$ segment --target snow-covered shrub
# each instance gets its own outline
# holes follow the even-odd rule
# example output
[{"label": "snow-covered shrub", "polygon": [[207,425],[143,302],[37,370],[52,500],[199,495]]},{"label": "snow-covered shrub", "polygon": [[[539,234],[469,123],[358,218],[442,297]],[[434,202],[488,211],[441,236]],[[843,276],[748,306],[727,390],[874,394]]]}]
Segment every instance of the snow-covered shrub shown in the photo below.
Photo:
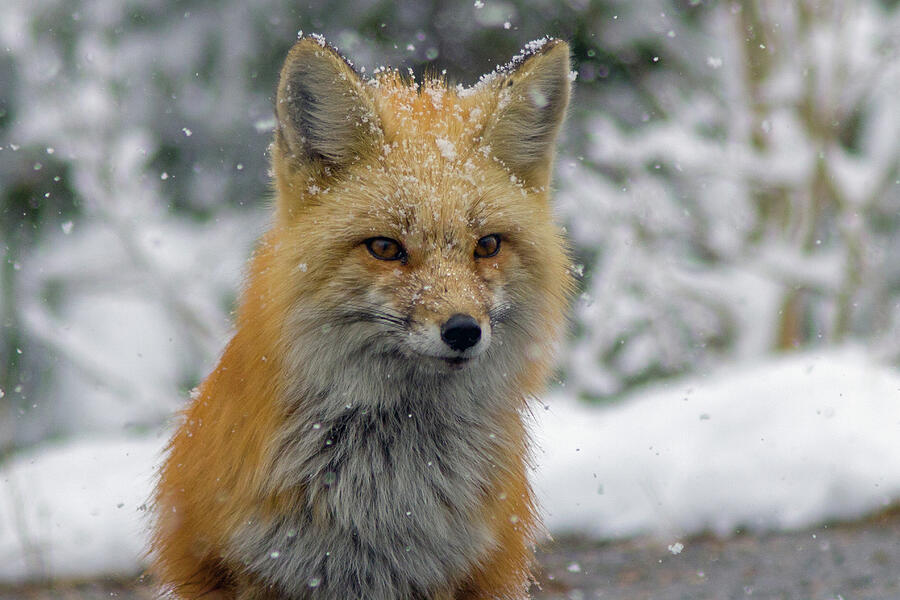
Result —
[{"label": "snow-covered shrub", "polygon": [[653,50],[647,59],[656,66],[639,79],[631,105],[603,104],[585,118],[584,161],[570,160],[561,170],[562,205],[586,271],[585,294],[577,309],[578,335],[568,361],[570,382],[589,395],[607,396],[648,378],[692,369],[726,357],[759,355],[770,350],[841,342],[855,336],[898,356],[900,181],[900,113],[896,99],[900,96],[900,10],[878,2],[785,2],[763,0],[690,7],[679,15],[678,3],[623,5],[624,17],[604,24],[598,36],[613,54],[643,45]]}]

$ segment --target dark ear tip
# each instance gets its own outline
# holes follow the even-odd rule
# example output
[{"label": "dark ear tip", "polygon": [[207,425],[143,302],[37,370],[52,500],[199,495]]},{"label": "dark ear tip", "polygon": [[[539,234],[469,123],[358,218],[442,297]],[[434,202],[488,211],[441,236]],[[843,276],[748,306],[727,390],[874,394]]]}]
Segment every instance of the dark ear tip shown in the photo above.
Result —
[{"label": "dark ear tip", "polygon": [[355,73],[355,69],[352,63],[334,46],[329,43],[324,36],[314,33],[304,35],[297,40],[291,48],[287,55],[284,65],[286,67],[299,59],[304,59],[310,56],[320,56],[323,51],[340,60]]},{"label": "dark ear tip", "polygon": [[528,65],[534,65],[538,63],[547,64],[557,60],[557,69],[564,70],[567,75],[570,63],[570,48],[568,42],[559,38],[545,37],[527,43],[518,54],[511,59],[509,63],[497,69],[498,72],[511,75],[524,68]]},{"label": "dark ear tip", "polygon": [[547,37],[538,40],[532,41],[523,48],[522,53],[525,59],[540,56],[545,56],[555,52],[564,53],[567,57],[570,53],[570,48],[568,42],[560,38]]},{"label": "dark ear tip", "polygon": [[543,54],[555,48],[559,47],[563,47],[568,49],[569,45],[567,41],[560,38],[548,38],[544,44],[541,51]]},{"label": "dark ear tip", "polygon": [[337,53],[336,49],[331,46],[324,37],[318,34],[307,34],[297,39],[290,50],[289,54],[326,50]]}]

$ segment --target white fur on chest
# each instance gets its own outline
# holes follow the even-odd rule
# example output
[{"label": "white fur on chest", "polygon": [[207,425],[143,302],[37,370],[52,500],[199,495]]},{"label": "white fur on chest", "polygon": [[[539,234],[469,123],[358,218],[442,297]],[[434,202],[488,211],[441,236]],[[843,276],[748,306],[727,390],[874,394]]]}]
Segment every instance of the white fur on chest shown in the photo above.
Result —
[{"label": "white fur on chest", "polygon": [[277,443],[271,479],[280,491],[298,499],[290,515],[248,522],[234,540],[232,555],[263,580],[275,583],[288,598],[398,600],[431,598],[435,589],[446,588],[496,545],[482,509],[497,470],[506,467],[497,463],[500,449],[510,442],[499,424],[514,408],[500,405],[493,380],[482,367],[462,377],[415,377],[416,368],[402,374],[374,361],[358,365],[345,365],[336,386],[334,379],[318,399],[304,400]]}]

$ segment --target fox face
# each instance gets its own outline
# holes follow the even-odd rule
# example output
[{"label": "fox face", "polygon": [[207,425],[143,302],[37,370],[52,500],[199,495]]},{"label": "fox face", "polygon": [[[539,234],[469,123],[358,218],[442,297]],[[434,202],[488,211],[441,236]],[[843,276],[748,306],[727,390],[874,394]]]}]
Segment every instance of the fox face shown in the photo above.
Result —
[{"label": "fox face", "polygon": [[554,139],[565,111],[569,91],[568,50],[565,44],[549,41],[471,89],[451,88],[442,80],[427,80],[419,85],[394,71],[384,71],[364,82],[335,51],[311,38],[293,49],[282,72],[276,107],[279,126],[272,154],[278,194],[276,231],[282,270],[290,281],[290,314],[285,343],[290,346],[302,339],[298,362],[318,367],[335,355],[343,365],[377,358],[378,369],[394,370],[400,364],[419,375],[448,376],[490,366],[515,371],[545,359],[558,335],[570,285],[564,241],[551,216],[548,191]]}]

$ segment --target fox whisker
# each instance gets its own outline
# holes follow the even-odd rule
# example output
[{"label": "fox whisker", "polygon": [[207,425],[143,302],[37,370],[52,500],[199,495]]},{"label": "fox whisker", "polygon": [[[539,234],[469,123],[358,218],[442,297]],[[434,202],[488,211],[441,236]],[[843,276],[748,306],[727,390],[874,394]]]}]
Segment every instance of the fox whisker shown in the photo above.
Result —
[{"label": "fox whisker", "polygon": [[514,308],[512,304],[507,302],[496,306],[492,308],[487,312],[492,326],[497,324],[506,322],[514,312]]},{"label": "fox whisker", "polygon": [[340,310],[340,316],[348,322],[364,321],[369,322],[380,322],[395,326],[402,329],[408,327],[410,322],[409,319],[390,310],[371,303],[364,304],[350,304],[342,306]]}]

